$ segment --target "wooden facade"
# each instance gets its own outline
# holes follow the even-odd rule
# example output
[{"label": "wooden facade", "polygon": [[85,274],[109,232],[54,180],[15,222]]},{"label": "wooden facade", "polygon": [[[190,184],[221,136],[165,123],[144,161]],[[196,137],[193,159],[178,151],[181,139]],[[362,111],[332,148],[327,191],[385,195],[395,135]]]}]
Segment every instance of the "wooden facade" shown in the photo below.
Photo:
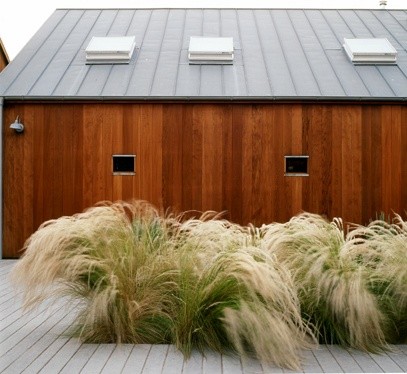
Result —
[{"label": "wooden facade", "polygon": [[[101,200],[145,199],[161,207],[175,211],[196,210],[227,211],[225,218],[243,224],[251,222],[257,225],[274,221],[283,222],[303,210],[332,217],[339,216],[350,222],[365,223],[379,212],[404,214],[407,208],[407,107],[399,104],[327,103],[318,104],[304,103],[271,104],[261,103],[26,103],[16,102],[4,105],[4,123],[12,123],[18,114],[25,126],[24,134],[17,134],[5,126],[3,133],[3,258],[18,257],[25,240],[45,220],[79,212]],[[284,155],[309,155],[309,177],[284,177]],[[112,174],[112,154],[136,154],[136,174],[119,176]]]}]

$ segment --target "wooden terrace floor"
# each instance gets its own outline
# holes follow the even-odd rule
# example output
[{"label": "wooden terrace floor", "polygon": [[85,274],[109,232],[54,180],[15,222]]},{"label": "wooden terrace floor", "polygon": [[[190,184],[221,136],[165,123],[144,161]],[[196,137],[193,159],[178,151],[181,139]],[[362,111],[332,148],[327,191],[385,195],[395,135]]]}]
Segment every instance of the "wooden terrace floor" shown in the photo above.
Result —
[{"label": "wooden terrace floor", "polygon": [[[114,344],[81,344],[78,340],[64,335],[73,320],[74,316],[72,312],[68,312],[58,303],[42,305],[38,310],[25,314],[21,308],[21,302],[9,283],[8,275],[16,261],[12,260],[0,260],[0,373],[93,373],[175,373],[191,374],[202,373],[214,374],[263,373],[280,373],[293,372],[272,365],[266,366],[253,359],[246,359],[210,352],[203,355],[195,351],[189,360],[184,361],[182,354],[170,345],[124,345],[118,346]],[[304,351],[303,372],[323,372],[327,373],[338,372],[407,372],[407,345],[393,346],[393,351],[379,355],[344,349],[337,346],[322,346],[312,351]]]}]

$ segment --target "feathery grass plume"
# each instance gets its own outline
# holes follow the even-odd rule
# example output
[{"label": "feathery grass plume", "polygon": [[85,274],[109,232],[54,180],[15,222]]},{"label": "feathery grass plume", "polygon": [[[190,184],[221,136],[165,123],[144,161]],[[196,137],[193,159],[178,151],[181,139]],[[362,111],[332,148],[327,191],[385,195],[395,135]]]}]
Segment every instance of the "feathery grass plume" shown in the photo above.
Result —
[{"label": "feathery grass plume", "polygon": [[129,203],[120,202],[102,204],[70,217],[64,217],[44,223],[31,237],[26,243],[24,255],[13,271],[13,279],[24,288],[24,297],[26,306],[31,306],[47,298],[68,295],[75,299],[84,301],[78,315],[78,325],[77,332],[83,341],[91,342],[156,343],[169,341],[173,303],[173,292],[176,288],[177,262],[171,254],[171,248],[167,248],[167,232],[156,210],[150,205],[141,201]]},{"label": "feathery grass plume", "polygon": [[248,245],[252,240],[252,235],[247,229],[226,221],[214,220],[207,221],[191,220],[182,224],[183,246],[178,248],[182,254],[180,270],[179,311],[175,319],[174,331],[175,343],[187,357],[193,347],[203,350],[206,346],[221,352],[231,348],[242,354],[253,353],[261,360],[274,362],[280,365],[299,368],[299,350],[310,343],[306,337],[308,332],[301,319],[298,301],[294,292],[289,274],[270,256],[262,250]]},{"label": "feathery grass plume", "polygon": [[372,292],[377,296],[381,309],[388,317],[390,321],[388,325],[386,338],[391,343],[407,343],[407,222],[403,221],[400,215],[396,214],[393,222],[379,219],[372,222],[366,227],[359,226],[348,235],[358,244],[353,249],[351,254],[354,258],[354,260],[366,267],[371,275],[369,279],[369,286]]},{"label": "feathery grass plume", "polygon": [[265,362],[273,362],[280,366],[298,369],[300,363],[301,349],[312,347],[312,333],[302,321],[299,302],[289,271],[283,265],[279,264],[274,256],[270,255],[260,248],[247,246],[226,255],[222,260],[222,266],[229,277],[235,278],[242,286],[243,290],[240,304],[238,308],[228,307],[225,311],[224,321],[228,335],[239,354],[244,356],[246,350],[253,352],[258,359]]},{"label": "feathery grass plume", "polygon": [[292,273],[300,300],[303,318],[311,323],[314,327],[315,334],[322,343],[337,343],[367,351],[374,351],[385,347],[385,338],[384,331],[386,324],[386,319],[379,307],[376,296],[369,289],[365,267],[354,261],[348,248],[355,243],[346,239],[341,220],[337,219],[331,222],[315,214],[304,213],[292,218],[287,224],[273,224],[263,228],[264,233],[263,244],[271,253],[275,253],[280,261],[288,266]]},{"label": "feathery grass plume", "polygon": [[180,223],[178,228],[179,234],[175,235],[177,242],[177,246],[182,247],[182,251],[192,251],[194,258],[193,262],[195,266],[199,267],[199,271],[206,267],[216,256],[220,252],[228,248],[234,248],[247,245],[252,242],[252,236],[248,229],[237,224],[219,218],[219,216],[213,212],[205,212],[202,216],[196,219],[191,219]]}]

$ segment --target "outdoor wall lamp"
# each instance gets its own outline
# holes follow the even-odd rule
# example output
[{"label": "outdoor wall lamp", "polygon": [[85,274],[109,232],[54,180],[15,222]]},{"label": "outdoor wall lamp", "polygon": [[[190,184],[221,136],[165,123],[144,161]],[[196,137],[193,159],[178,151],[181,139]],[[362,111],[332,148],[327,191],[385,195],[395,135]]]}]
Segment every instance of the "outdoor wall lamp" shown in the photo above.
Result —
[{"label": "outdoor wall lamp", "polygon": [[18,115],[16,119],[10,126],[10,130],[11,129],[15,130],[16,133],[22,133],[24,130],[24,126],[20,121],[20,119]]}]

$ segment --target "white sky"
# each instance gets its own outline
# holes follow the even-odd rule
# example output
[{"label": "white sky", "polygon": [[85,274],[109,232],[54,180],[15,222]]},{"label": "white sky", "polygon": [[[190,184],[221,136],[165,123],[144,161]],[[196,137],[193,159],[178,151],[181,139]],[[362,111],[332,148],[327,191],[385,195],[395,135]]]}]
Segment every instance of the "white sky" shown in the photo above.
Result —
[{"label": "white sky", "polygon": [[[379,0],[1,0],[0,11],[0,36],[11,60],[16,55],[52,13],[57,8],[179,8],[335,8],[356,9],[368,8],[375,9],[379,8]],[[387,0],[387,9],[407,9],[407,0]]]}]

